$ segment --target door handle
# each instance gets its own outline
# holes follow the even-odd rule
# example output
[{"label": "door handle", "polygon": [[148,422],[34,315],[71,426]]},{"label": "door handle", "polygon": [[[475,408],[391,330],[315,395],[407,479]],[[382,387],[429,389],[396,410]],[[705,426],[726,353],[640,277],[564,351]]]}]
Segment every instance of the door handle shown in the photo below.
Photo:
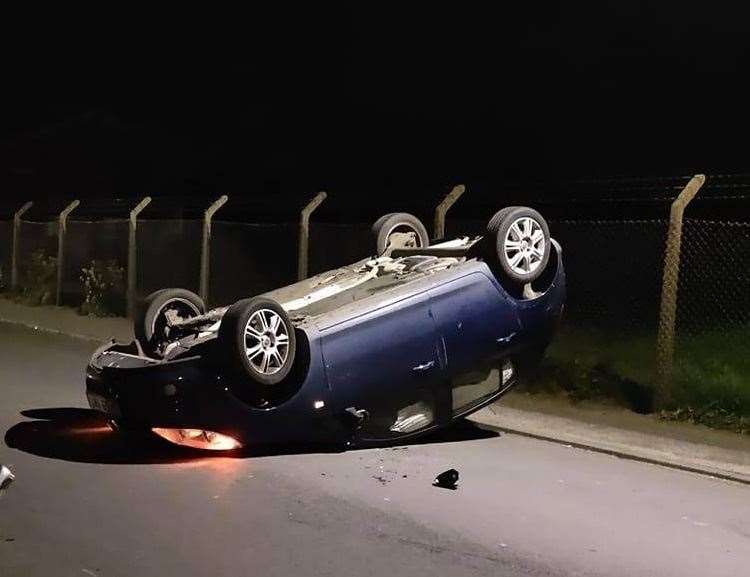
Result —
[{"label": "door handle", "polygon": [[499,344],[509,344],[514,337],[515,337],[517,333],[516,332],[512,332],[506,336],[497,338],[496,341]]},{"label": "door handle", "polygon": [[434,365],[435,364],[434,360],[429,361],[429,362],[417,365],[418,366],[413,367],[412,371],[425,371],[431,369]]}]

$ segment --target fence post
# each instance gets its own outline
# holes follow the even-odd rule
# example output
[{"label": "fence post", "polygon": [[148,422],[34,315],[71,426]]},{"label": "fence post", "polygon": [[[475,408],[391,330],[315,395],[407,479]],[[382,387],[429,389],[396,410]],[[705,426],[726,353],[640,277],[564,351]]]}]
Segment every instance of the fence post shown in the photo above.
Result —
[{"label": "fence post", "polygon": [[465,186],[461,184],[453,187],[452,189],[435,208],[433,239],[440,239],[444,238],[445,232],[445,217],[447,212],[450,208],[465,191]]},{"label": "fence post", "polygon": [[22,215],[32,207],[33,203],[32,201],[27,201],[20,209],[14,213],[13,242],[11,259],[11,289],[16,291],[18,284],[18,254],[19,242],[20,220]]},{"label": "fence post", "polygon": [[127,312],[130,319],[134,318],[137,298],[137,248],[136,241],[137,219],[139,214],[152,200],[150,196],[146,196],[130,211],[129,222],[128,256],[127,273]]},{"label": "fence post", "polygon": [[665,251],[661,300],[657,342],[657,377],[656,406],[663,406],[668,402],[671,396],[671,384],[674,348],[674,342],[679,275],[682,228],[684,210],[693,199],[705,182],[705,175],[697,174],[691,179],[671,205],[670,218]]},{"label": "fence post", "polygon": [[56,306],[60,306],[61,304],[64,261],[64,244],[67,227],[67,219],[69,214],[80,204],[80,200],[73,200],[66,208],[62,210],[58,217],[58,243],[57,268]]},{"label": "fence post", "polygon": [[307,278],[308,270],[309,229],[309,224],[310,216],[327,197],[327,192],[321,191],[302,209],[300,217],[299,242],[298,253],[298,280],[303,280]]},{"label": "fence post", "polygon": [[210,268],[210,249],[211,223],[213,216],[228,200],[228,195],[223,195],[209,206],[204,213],[203,234],[201,260],[200,283],[200,295],[207,307],[208,305],[209,282]]}]

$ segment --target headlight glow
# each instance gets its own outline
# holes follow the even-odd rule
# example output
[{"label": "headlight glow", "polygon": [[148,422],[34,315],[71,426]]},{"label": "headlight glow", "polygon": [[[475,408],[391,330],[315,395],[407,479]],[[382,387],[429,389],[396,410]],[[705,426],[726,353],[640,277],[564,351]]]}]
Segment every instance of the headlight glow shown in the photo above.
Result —
[{"label": "headlight glow", "polygon": [[239,448],[242,446],[240,442],[230,436],[215,432],[199,429],[184,429],[162,428],[152,428],[153,432],[168,441],[178,445],[201,449],[214,450],[230,450]]}]

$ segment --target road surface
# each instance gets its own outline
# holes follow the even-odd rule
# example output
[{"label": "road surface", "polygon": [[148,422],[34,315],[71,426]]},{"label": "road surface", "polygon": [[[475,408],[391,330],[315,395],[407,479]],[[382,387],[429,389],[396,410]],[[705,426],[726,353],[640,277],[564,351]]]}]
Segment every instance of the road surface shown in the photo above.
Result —
[{"label": "road surface", "polygon": [[[84,407],[83,370],[93,344],[3,325],[0,340],[0,462],[12,466],[18,479],[0,498],[0,576],[243,576],[342,575],[351,576],[578,575],[739,576],[750,572],[750,487],[526,438],[466,426],[406,447],[333,453],[305,452],[304,448],[240,458],[197,456],[161,445],[135,449],[124,444]],[[462,473],[457,491],[431,487],[434,475],[453,466]]]}]

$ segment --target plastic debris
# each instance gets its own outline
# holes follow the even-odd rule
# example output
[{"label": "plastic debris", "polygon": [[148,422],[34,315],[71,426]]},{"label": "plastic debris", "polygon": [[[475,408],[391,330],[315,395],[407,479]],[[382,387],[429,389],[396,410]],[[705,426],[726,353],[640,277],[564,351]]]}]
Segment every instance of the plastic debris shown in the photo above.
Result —
[{"label": "plastic debris", "polygon": [[342,414],[345,425],[353,431],[361,429],[369,417],[369,411],[362,409],[358,409],[355,407],[347,407]]},{"label": "plastic debris", "polygon": [[453,469],[448,470],[443,472],[438,475],[433,482],[433,486],[454,490],[458,489],[457,488],[457,484],[459,479],[459,474],[457,470]]},{"label": "plastic debris", "polygon": [[10,485],[15,479],[14,475],[9,468],[3,465],[0,465],[0,491],[7,489]]}]

